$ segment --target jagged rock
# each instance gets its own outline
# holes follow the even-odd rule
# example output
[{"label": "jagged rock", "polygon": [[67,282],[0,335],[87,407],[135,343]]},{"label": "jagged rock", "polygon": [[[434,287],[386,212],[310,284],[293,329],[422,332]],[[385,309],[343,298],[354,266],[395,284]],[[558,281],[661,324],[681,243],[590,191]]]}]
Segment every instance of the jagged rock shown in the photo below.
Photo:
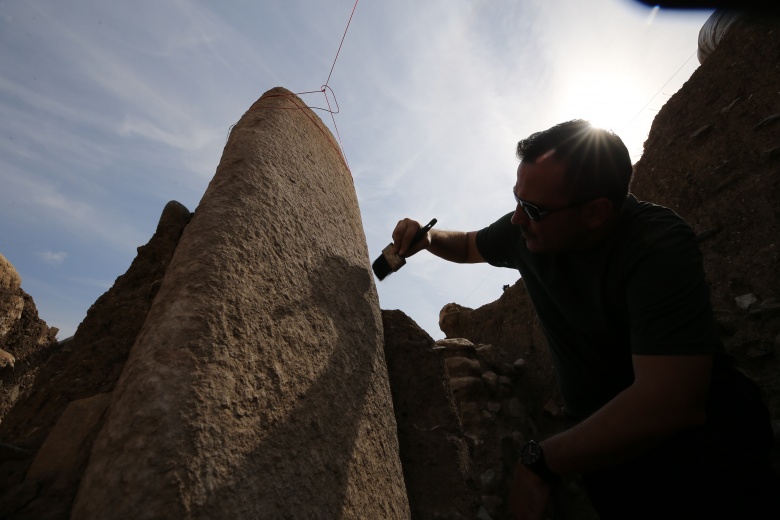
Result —
[{"label": "jagged rock", "polygon": [[386,357],[398,430],[400,451],[412,519],[446,518],[452,508],[463,518],[473,518],[476,507],[476,492],[472,480],[468,449],[459,417],[456,403],[449,385],[442,351],[431,349],[437,344],[403,312],[382,310],[384,328]]},{"label": "jagged rock", "polygon": [[[64,342],[42,369],[33,389],[10,410],[0,428],[0,441],[23,448],[30,456],[0,461],[0,511],[9,512],[16,520],[61,519],[70,518],[70,512],[80,479],[102,418],[92,414],[90,420],[69,420],[68,417],[85,417],[79,411],[84,403],[105,403],[106,398],[113,389],[151,304],[148,295],[148,287],[163,276],[181,234],[192,215],[182,204],[172,201],[165,206],[154,235],[146,245],[138,248],[138,254],[125,274],[117,278],[113,286],[93,304],[73,337]],[[34,471],[26,478],[34,459],[41,468],[56,453],[60,442],[69,447],[67,456],[69,471]],[[62,439],[80,439],[76,446]],[[51,433],[58,428],[67,434]],[[45,440],[49,447],[43,448]]]},{"label": "jagged rock", "polygon": [[21,296],[7,292],[3,293],[0,289],[0,338],[6,335],[11,329],[17,321],[21,318],[24,307],[24,300]]},{"label": "jagged rock", "polygon": [[499,389],[498,378],[497,374],[491,371],[487,371],[481,375],[482,380],[488,391],[494,394],[497,394]]},{"label": "jagged rock", "polygon": [[743,310],[749,309],[752,304],[758,302],[757,298],[755,294],[749,293],[751,294],[742,295],[735,298],[736,303],[739,308]]},{"label": "jagged rock", "polygon": [[[442,330],[448,338],[437,341],[437,345],[449,345],[449,349],[461,344],[464,348],[475,343],[481,346],[472,354],[477,357],[485,356],[483,364],[486,369],[496,367],[507,375],[518,376],[521,371],[515,391],[524,396],[533,420],[549,434],[562,427],[559,422],[550,423],[542,412],[545,404],[558,393],[551,361],[544,336],[522,281],[522,279],[505,291],[497,301],[473,310],[453,304],[446,305],[442,312],[448,317]],[[522,357],[524,362],[519,365],[514,361]]]},{"label": "jagged rock", "polygon": [[503,364],[499,350],[493,344],[481,344],[477,346],[477,355],[479,359],[483,361],[488,369],[499,371]]},{"label": "jagged rock", "polygon": [[15,364],[15,358],[9,353],[3,350],[0,350],[0,368],[5,368],[3,367],[9,366],[13,368]]},{"label": "jagged rock", "polygon": [[[7,353],[0,362],[0,432],[8,412],[16,402],[31,390],[39,373],[49,358],[57,349],[56,333],[58,329],[49,327],[38,315],[36,306],[31,296],[24,292],[18,284],[19,278],[7,273],[16,273],[15,269],[3,258],[1,262],[6,281],[4,289],[0,289],[0,351]],[[0,494],[3,488],[0,484]]]},{"label": "jagged rock", "polygon": [[476,352],[476,347],[474,343],[464,338],[447,338],[445,339],[437,340],[436,345],[447,350],[447,355],[474,355]]},{"label": "jagged rock", "polygon": [[455,398],[460,402],[478,399],[484,397],[485,393],[485,388],[482,379],[479,377],[451,377],[450,384]]},{"label": "jagged rock", "polygon": [[0,256],[0,292],[5,291],[15,291],[21,287],[21,279],[16,269],[1,253]]},{"label": "jagged rock", "polygon": [[478,361],[464,357],[458,357],[450,357],[445,360],[445,364],[447,368],[447,371],[450,377],[469,376],[480,376],[480,365]]},{"label": "jagged rock", "polygon": [[382,323],[352,178],[333,138],[318,117],[290,92],[280,88],[265,93],[233,128],[216,173],[181,238],[117,385],[103,426],[96,440],[73,507],[74,518],[132,517],[137,518],[407,518],[408,512],[382,344]]}]

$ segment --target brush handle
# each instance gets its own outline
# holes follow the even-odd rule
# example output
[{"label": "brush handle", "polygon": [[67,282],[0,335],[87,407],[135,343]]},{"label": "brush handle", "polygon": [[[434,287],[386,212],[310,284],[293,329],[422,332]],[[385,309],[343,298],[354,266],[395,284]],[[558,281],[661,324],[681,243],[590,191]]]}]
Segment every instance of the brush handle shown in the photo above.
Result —
[{"label": "brush handle", "polygon": [[410,243],[410,247],[420,241],[437,222],[437,218],[433,218],[430,222],[419,230],[413,237]]}]

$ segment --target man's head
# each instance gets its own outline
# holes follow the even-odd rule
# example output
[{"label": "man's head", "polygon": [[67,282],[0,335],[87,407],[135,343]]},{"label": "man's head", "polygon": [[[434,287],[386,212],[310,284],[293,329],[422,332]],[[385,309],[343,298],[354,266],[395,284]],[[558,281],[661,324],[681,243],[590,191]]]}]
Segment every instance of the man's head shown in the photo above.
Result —
[{"label": "man's head", "polygon": [[547,130],[535,133],[518,143],[517,154],[521,161],[514,191],[518,204],[512,221],[522,228],[529,249],[536,252],[584,249],[602,237],[625,203],[632,174],[632,164],[627,150],[621,139],[612,132],[592,127],[587,121],[575,120],[557,125]]},{"label": "man's head", "polygon": [[628,194],[633,169],[629,153],[623,141],[611,131],[592,127],[589,122],[582,120],[573,120],[553,126],[547,130],[535,133],[517,144],[517,156],[522,161],[533,163],[546,154],[552,151],[552,158],[565,164],[565,183],[570,192],[572,202],[581,202],[601,197],[605,197],[611,200],[616,209],[621,209]]}]

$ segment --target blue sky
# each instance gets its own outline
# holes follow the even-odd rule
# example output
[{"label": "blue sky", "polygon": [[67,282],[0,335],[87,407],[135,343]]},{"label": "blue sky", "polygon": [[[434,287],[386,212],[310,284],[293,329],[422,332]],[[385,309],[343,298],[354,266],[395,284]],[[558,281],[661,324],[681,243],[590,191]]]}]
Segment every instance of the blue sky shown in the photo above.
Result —
[{"label": "blue sky", "polygon": [[[139,247],[150,239],[166,201],[177,200],[194,211],[217,166],[230,126],[267,90],[280,85],[294,92],[318,91],[326,81],[355,2],[351,0],[257,0],[251,1],[117,0],[28,1],[0,1],[0,252],[17,268],[44,321],[60,329],[60,340],[72,335],[91,304],[127,270]],[[428,0],[359,1],[329,83],[341,108],[334,120],[354,179],[371,261],[388,242],[396,221],[407,216],[426,222],[436,216],[442,229],[478,230],[514,207],[510,192],[517,163],[513,151],[518,139],[562,121],[582,116],[623,136],[636,162],[656,112],[699,65],[695,56],[699,29],[712,12],[652,10],[631,0]],[[485,266],[452,266],[425,253],[411,258],[406,267],[378,284],[381,308],[403,310],[436,339],[443,337],[437,326],[439,309],[450,301],[474,308],[499,298],[503,285],[516,282],[518,273]],[[311,106],[326,106],[323,94],[301,96]],[[336,134],[330,114],[316,112]]]}]

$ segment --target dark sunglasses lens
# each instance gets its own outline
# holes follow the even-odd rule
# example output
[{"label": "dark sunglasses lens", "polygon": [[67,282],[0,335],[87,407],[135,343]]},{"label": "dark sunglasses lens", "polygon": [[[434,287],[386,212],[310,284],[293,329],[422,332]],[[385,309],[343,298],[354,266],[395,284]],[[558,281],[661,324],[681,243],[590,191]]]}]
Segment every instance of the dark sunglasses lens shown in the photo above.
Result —
[{"label": "dark sunglasses lens", "polygon": [[533,221],[537,221],[541,220],[541,216],[538,209],[534,206],[524,203],[523,208],[529,218]]},{"label": "dark sunglasses lens", "polygon": [[513,190],[513,195],[517,204],[521,206],[521,207],[529,218],[533,221],[537,222],[541,220],[541,217],[539,209],[532,205],[528,203],[521,200]]}]

